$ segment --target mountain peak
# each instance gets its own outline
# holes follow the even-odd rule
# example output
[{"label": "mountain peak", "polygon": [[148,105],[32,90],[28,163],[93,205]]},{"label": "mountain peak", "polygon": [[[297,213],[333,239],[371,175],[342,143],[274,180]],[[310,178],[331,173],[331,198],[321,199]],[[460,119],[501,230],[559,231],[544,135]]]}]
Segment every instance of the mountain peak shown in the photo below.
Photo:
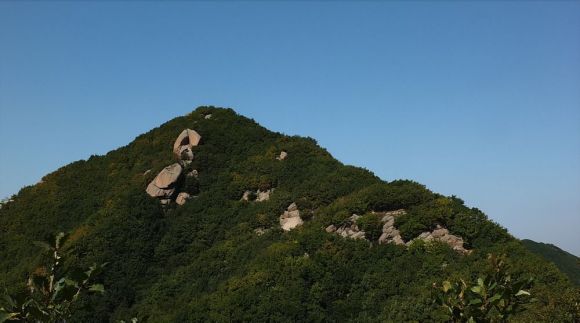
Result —
[{"label": "mountain peak", "polygon": [[[42,183],[24,189],[0,209],[0,272],[0,283],[14,290],[25,287],[23,279],[37,261],[31,242],[58,231],[72,232],[67,247],[71,257],[69,266],[108,262],[110,268],[104,272],[105,297],[88,300],[87,308],[76,310],[75,321],[115,321],[135,316],[145,321],[187,321],[194,317],[201,321],[357,321],[437,321],[443,314],[429,299],[432,284],[447,277],[476,275],[485,264],[488,252],[509,254],[515,270],[537,278],[536,295],[557,303],[565,302],[559,291],[570,288],[569,283],[554,267],[529,255],[520,242],[476,208],[467,207],[461,199],[434,193],[421,184],[408,180],[384,181],[365,169],[343,165],[311,139],[272,132],[228,108],[200,107],[187,115],[176,118],[138,137],[130,144],[100,156],[72,163],[46,176]],[[536,304],[530,313],[519,316],[524,321],[534,313],[556,318],[560,310]]]}]

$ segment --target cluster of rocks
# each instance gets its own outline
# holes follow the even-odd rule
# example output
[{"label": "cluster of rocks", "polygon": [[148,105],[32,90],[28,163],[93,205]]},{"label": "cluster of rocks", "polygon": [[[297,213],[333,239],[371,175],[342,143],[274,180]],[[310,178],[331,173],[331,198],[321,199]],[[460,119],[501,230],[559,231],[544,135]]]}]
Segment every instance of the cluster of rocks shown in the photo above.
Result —
[{"label": "cluster of rocks", "polygon": [[437,241],[442,242],[447,244],[454,250],[460,253],[465,254],[470,254],[472,250],[465,249],[463,239],[460,237],[449,233],[448,229],[444,228],[439,225],[438,224],[433,231],[429,232],[425,232],[421,233],[418,237],[408,242],[408,244],[412,243],[414,240],[419,239],[425,241]]},{"label": "cluster of rocks", "polygon": [[[199,144],[201,137],[195,130],[184,129],[177,138],[173,146],[173,151],[179,161],[164,168],[147,186],[146,191],[150,196],[159,198],[161,204],[166,205],[170,203],[174,196],[176,204],[183,205],[191,196],[185,192],[176,192],[177,188],[177,183],[181,176],[185,166],[191,163],[194,157],[193,148]],[[197,171],[194,170],[186,175],[197,177]],[[148,170],[145,174],[149,172]]]},{"label": "cluster of rocks", "polygon": [[350,217],[339,226],[331,225],[326,228],[326,232],[339,234],[341,236],[346,238],[359,239],[366,239],[365,232],[361,230],[356,223],[356,220],[361,216],[354,214]]},{"label": "cluster of rocks", "polygon": [[[468,254],[472,251],[464,248],[464,242],[462,238],[449,233],[447,229],[439,225],[432,231],[424,232],[412,240],[405,242],[398,229],[394,226],[396,217],[401,216],[406,214],[405,210],[401,209],[399,210],[379,213],[373,212],[374,215],[380,216],[383,223],[382,233],[378,240],[378,244],[392,243],[398,245],[403,245],[408,246],[417,240],[422,240],[427,242],[432,241],[438,241],[448,244],[454,250],[463,254]],[[346,238],[357,239],[366,239],[365,232],[359,229],[356,222],[360,215],[354,214],[339,226],[331,225],[324,230],[329,233],[334,233]]]},{"label": "cluster of rocks", "polygon": [[393,243],[399,245],[405,243],[400,234],[399,230],[394,226],[395,218],[402,215],[406,214],[405,210],[401,209],[399,210],[391,211],[380,214],[382,216],[381,220],[384,224],[383,223],[382,233],[378,240],[379,244],[388,243]]},{"label": "cluster of rocks", "polygon": [[244,192],[242,198],[239,200],[248,201],[252,200],[257,202],[261,202],[269,200],[270,196],[270,195],[274,190],[275,189],[271,189],[263,191],[259,189],[257,191],[253,191],[247,190]]},{"label": "cluster of rocks", "polygon": [[184,129],[180,134],[176,140],[173,147],[173,151],[176,156],[180,162],[186,165],[190,163],[194,157],[193,150],[192,152],[193,147],[197,146],[201,140],[201,136],[195,131],[190,129]]},{"label": "cluster of rocks", "polygon": [[279,217],[280,225],[284,231],[289,231],[303,224],[303,220],[300,216],[300,212],[297,206],[294,202],[289,205],[286,211]]}]

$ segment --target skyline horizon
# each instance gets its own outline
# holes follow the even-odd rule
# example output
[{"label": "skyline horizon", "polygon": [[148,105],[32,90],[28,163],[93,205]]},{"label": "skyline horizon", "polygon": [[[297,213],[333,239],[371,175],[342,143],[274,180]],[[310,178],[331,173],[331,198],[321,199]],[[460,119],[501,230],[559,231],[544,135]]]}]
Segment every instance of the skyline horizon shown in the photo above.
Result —
[{"label": "skyline horizon", "polygon": [[[537,240],[527,236],[516,236],[511,229],[504,225],[485,210],[476,205],[471,204],[461,196],[453,193],[443,193],[434,189],[427,184],[419,181],[413,178],[394,178],[388,179],[381,176],[374,170],[363,165],[349,164],[337,158],[334,153],[329,151],[332,157],[336,159],[343,164],[365,169],[369,171],[382,180],[388,182],[396,180],[410,180],[426,186],[426,188],[436,193],[442,194],[446,196],[455,196],[465,201],[465,205],[471,208],[477,208],[483,211],[489,218],[491,220],[497,223],[501,226],[507,229],[510,234],[521,240],[528,239],[537,242],[554,245],[559,248],[580,258],[580,253],[577,254],[574,250],[571,250],[560,245],[556,242],[552,241]],[[55,169],[39,177],[37,181],[31,184],[26,184],[19,188],[15,192],[4,197],[0,196],[0,200],[6,200],[16,195],[23,188],[36,185],[41,181],[43,177],[61,168],[78,161],[88,160],[92,156],[103,156],[112,151],[130,144],[138,137],[176,118],[186,116],[189,112],[183,114],[177,115],[158,124],[152,128],[142,133],[137,134],[128,142],[103,153],[92,153],[83,158],[78,159],[76,160],[66,161]],[[195,110],[200,107],[209,106],[218,108],[231,109],[235,111],[239,115],[254,120],[261,126],[271,131],[280,133],[284,135],[293,136],[309,137],[314,139],[320,148],[327,150],[325,146],[321,145],[317,138],[295,133],[288,133],[269,128],[264,125],[254,117],[241,114],[235,107],[227,106],[218,106],[207,104],[202,105],[198,105],[191,110],[190,112]],[[171,146],[169,143],[167,147]]]}]

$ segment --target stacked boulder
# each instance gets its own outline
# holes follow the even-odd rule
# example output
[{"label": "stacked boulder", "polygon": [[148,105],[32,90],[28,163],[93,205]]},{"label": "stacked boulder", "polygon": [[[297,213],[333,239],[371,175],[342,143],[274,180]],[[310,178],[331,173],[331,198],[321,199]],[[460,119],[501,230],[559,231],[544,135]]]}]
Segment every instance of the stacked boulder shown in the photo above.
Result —
[{"label": "stacked boulder", "polygon": [[151,181],[147,187],[146,191],[150,196],[159,198],[162,204],[169,204],[170,201],[175,192],[175,184],[179,178],[183,169],[179,163],[176,163],[166,167]]},{"label": "stacked boulder", "polygon": [[[176,195],[177,185],[185,166],[192,162],[194,157],[192,148],[199,144],[201,137],[196,131],[189,129],[184,129],[177,138],[173,146],[173,151],[179,161],[164,168],[147,186],[146,191],[151,197],[155,197],[160,199],[161,204],[166,205],[170,203],[174,196],[177,204],[182,205],[191,197],[187,192],[180,192]],[[192,171],[189,175],[197,177],[197,171]]]},{"label": "stacked boulder", "polygon": [[292,203],[282,215],[280,215],[279,222],[280,220],[280,225],[284,231],[289,231],[303,224],[303,220],[300,216],[300,213],[296,204],[297,203]]},{"label": "stacked boulder", "polygon": [[188,129],[184,129],[180,134],[176,140],[173,147],[173,152],[182,163],[188,164],[192,161],[194,157],[193,153],[192,148],[198,145],[202,137],[194,130]]}]

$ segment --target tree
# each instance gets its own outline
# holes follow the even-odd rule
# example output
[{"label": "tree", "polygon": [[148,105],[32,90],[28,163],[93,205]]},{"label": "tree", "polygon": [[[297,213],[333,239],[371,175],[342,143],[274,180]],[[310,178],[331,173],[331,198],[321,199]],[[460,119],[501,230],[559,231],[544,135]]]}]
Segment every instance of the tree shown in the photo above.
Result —
[{"label": "tree", "polygon": [[64,271],[62,267],[63,262],[62,249],[69,235],[60,232],[44,242],[38,241],[34,243],[47,253],[49,260],[45,266],[40,266],[30,274],[27,284],[27,290],[15,295],[10,295],[5,292],[0,303],[0,323],[5,321],[16,322],[28,322],[32,321],[51,322],[66,322],[71,315],[71,306],[83,293],[104,293],[104,285],[95,283],[95,277],[101,272],[106,264],[92,266],[85,270],[75,269]]},{"label": "tree", "polygon": [[451,322],[507,322],[511,316],[523,310],[525,305],[532,301],[529,290],[533,282],[531,278],[515,277],[509,272],[509,267],[504,256],[497,257],[491,254],[487,257],[490,265],[487,272],[474,283],[469,284],[463,279],[454,282],[444,281],[441,286],[434,284],[435,290],[434,301],[445,308]]}]

